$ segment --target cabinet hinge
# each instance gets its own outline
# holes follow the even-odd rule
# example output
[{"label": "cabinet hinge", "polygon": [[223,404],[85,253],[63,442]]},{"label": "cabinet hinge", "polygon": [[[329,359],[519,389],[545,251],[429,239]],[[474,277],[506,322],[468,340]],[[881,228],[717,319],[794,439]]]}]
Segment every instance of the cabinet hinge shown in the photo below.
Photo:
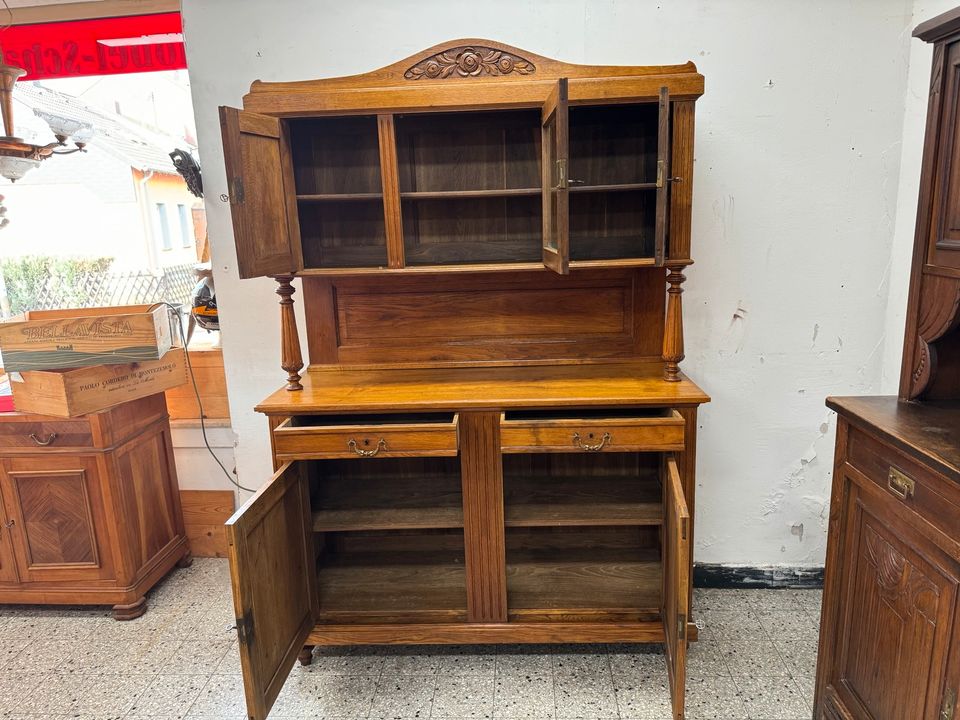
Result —
[{"label": "cabinet hinge", "polygon": [[679,640],[686,640],[686,632],[687,618],[686,614],[678,614],[678,634]]},{"label": "cabinet hinge", "polygon": [[247,645],[251,645],[254,634],[253,620],[248,610],[243,617],[236,619],[236,627],[239,643]]},{"label": "cabinet hinge", "polygon": [[232,177],[232,186],[230,199],[231,203],[243,203],[245,199],[243,180],[238,176]]},{"label": "cabinet hinge", "polygon": [[566,189],[569,187],[569,183],[567,169],[567,158],[556,160],[556,170],[557,184],[555,189]]},{"label": "cabinet hinge", "polygon": [[942,701],[940,713],[940,720],[954,720],[957,696],[957,691],[951,688],[946,690]]}]

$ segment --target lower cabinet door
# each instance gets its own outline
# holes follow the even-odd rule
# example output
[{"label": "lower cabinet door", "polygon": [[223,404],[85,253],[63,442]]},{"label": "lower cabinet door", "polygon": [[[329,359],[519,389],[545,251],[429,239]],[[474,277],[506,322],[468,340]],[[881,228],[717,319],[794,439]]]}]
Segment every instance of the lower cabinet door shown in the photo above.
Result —
[{"label": "lower cabinet door", "polygon": [[686,629],[689,612],[690,566],[690,516],[675,455],[670,454],[665,457],[663,474],[664,520],[663,533],[663,594],[664,606],[661,613],[666,640],[665,644],[674,718],[682,720],[684,716],[685,702],[685,671],[687,648]]},{"label": "lower cabinet door", "polygon": [[262,720],[266,718],[317,618],[317,579],[312,537],[308,479],[300,462],[284,464],[271,479],[227,521],[226,527],[242,670],[249,719]]},{"label": "lower cabinet door", "polygon": [[845,472],[840,479],[847,487],[839,560],[830,567],[828,583],[838,596],[825,598],[825,626],[834,628],[821,638],[820,669],[824,682],[818,701],[817,718],[847,718],[939,720],[951,716],[950,707],[956,688],[957,663],[950,664],[950,637],[957,610],[960,564],[941,551],[900,512],[893,512],[890,505],[899,501],[883,496],[884,491],[865,479],[862,485]]},{"label": "lower cabinet door", "polygon": [[0,583],[17,583],[19,579],[15,564],[12,540],[13,515],[8,512],[3,502],[2,493],[0,491]]},{"label": "lower cabinet door", "polygon": [[0,482],[7,527],[13,546],[20,582],[96,581],[113,577],[112,563],[106,533],[106,522],[97,458],[89,456],[61,456],[6,458],[0,465]]}]

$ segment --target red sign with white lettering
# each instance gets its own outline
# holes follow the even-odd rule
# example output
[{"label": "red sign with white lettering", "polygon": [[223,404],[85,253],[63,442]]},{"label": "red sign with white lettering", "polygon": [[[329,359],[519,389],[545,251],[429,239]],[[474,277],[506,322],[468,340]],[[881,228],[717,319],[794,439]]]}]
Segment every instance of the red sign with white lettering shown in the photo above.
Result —
[{"label": "red sign with white lettering", "polygon": [[179,12],[136,16],[14,26],[0,32],[0,43],[6,63],[24,68],[28,72],[21,80],[132,73],[186,68],[186,60],[182,38],[181,18]]}]

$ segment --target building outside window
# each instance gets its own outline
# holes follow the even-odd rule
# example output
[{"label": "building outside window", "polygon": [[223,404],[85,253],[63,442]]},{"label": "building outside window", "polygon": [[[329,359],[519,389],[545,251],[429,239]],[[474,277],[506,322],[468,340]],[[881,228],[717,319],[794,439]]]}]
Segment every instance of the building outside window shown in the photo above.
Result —
[{"label": "building outside window", "polygon": [[158,223],[158,232],[162,250],[167,251],[172,250],[173,247],[166,207],[166,203],[156,203],[156,208]]},{"label": "building outside window", "polygon": [[189,211],[186,205],[182,204],[177,205],[178,210],[182,248],[190,248],[194,247],[194,239]]}]

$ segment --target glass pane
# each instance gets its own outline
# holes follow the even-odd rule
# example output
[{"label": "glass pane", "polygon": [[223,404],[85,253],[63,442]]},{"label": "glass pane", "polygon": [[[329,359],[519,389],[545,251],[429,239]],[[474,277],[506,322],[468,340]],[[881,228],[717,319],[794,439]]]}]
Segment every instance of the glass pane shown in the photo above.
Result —
[{"label": "glass pane", "polygon": [[558,155],[555,115],[548,124],[544,126],[544,135],[543,140],[547,145],[549,152],[544,154],[544,162],[549,158],[550,168],[550,206],[549,210],[550,216],[549,226],[544,241],[546,249],[557,251],[558,247],[557,227],[558,205],[559,200],[558,193],[554,190],[560,182],[557,171],[557,165],[554,160]]}]

